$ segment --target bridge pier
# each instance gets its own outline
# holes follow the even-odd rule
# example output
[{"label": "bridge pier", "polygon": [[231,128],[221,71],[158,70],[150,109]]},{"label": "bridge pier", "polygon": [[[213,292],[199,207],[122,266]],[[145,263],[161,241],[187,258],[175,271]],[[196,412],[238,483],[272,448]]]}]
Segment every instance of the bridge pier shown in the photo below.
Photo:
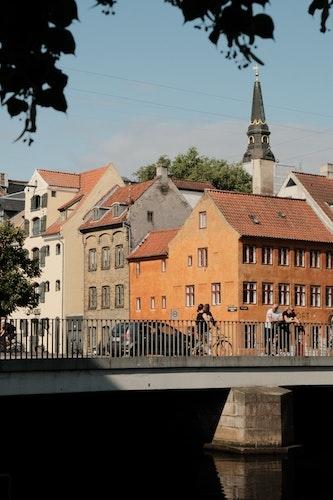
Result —
[{"label": "bridge pier", "polygon": [[211,449],[227,450],[242,453],[288,453],[294,445],[293,410],[292,394],[290,390],[278,387],[238,387],[231,389],[215,432],[213,440],[207,447]]}]

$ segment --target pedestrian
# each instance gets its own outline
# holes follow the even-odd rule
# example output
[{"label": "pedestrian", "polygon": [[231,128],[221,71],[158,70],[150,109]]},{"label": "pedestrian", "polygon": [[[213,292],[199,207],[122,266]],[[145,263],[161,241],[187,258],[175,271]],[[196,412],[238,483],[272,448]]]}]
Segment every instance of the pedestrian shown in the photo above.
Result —
[{"label": "pedestrian", "polygon": [[298,325],[299,321],[294,310],[291,306],[288,306],[286,310],[284,310],[282,314],[282,318],[283,322],[281,330],[280,345],[281,349],[286,351],[288,353],[290,349],[290,333],[291,335],[290,326],[294,323]]},{"label": "pedestrian", "polygon": [[280,323],[282,320],[282,315],[279,309],[279,303],[274,303],[271,308],[267,309],[264,333],[265,355],[274,355],[276,350],[278,337],[279,337],[280,327]]},{"label": "pedestrian", "polygon": [[205,324],[204,329],[205,327],[205,338],[207,343],[208,349],[208,354],[211,354],[211,347],[212,343],[211,340],[212,332],[212,328],[215,326],[216,322],[210,310],[210,306],[207,302],[203,307],[203,317]]}]

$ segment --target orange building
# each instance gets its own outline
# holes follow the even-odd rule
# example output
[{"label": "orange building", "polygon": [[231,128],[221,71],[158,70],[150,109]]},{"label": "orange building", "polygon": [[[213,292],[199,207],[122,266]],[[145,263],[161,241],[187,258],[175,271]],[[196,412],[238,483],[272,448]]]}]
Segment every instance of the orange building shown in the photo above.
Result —
[{"label": "orange building", "polygon": [[145,239],[129,256],[130,268],[130,318],[135,319],[177,319],[186,320],[195,319],[197,304],[208,303],[216,320],[239,320],[264,321],[267,309],[275,302],[279,302],[281,311],[290,303],[303,321],[327,322],[333,311],[333,236],[304,200],[212,190],[206,190],[204,195],[184,224],[178,231],[159,231],[149,233]]}]

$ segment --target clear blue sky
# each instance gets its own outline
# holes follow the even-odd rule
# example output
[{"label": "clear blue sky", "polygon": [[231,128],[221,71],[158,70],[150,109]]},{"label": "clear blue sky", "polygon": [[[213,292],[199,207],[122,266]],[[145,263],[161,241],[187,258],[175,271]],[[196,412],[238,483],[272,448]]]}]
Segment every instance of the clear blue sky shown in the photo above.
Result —
[{"label": "clear blue sky", "polygon": [[[162,153],[173,157],[193,145],[203,154],[237,162],[241,159],[246,147],[246,136],[252,97],[253,69],[238,70],[234,63],[226,60],[219,50],[225,47],[220,43],[218,49],[209,42],[206,33],[183,23],[181,11],[159,0],[118,0],[115,16],[104,16],[98,8],[91,8],[95,0],[78,0],[80,21],[72,29],[77,43],[76,56],[65,56],[58,65],[69,73],[69,84],[66,90],[69,106],[67,115],[48,109],[39,113],[38,132],[31,148],[15,140],[23,125],[16,118],[10,119],[4,110],[0,111],[1,171],[7,171],[10,178],[29,179],[35,168],[76,171],[97,167],[112,161],[123,175],[130,176],[141,165],[155,161]],[[266,9],[273,15],[276,24],[275,41],[259,39],[257,54],[266,61],[260,72],[267,120],[270,126],[272,150],[281,163],[291,164],[306,171],[318,171],[320,164],[333,160],[333,93],[332,32],[319,33],[319,19],[307,15],[308,0],[271,0],[271,6]]]}]

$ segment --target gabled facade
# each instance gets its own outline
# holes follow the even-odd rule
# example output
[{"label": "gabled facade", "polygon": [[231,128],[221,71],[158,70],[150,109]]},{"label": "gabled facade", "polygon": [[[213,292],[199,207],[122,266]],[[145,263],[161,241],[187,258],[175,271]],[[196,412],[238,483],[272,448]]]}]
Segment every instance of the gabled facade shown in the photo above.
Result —
[{"label": "gabled facade", "polygon": [[129,317],[129,299],[130,289],[127,257],[149,231],[164,228],[171,228],[181,225],[191,212],[191,206],[164,171],[156,179],[123,187],[117,186],[88,213],[80,229],[83,236],[85,260],[84,268],[85,282],[85,308],[84,313],[86,318],[125,319]]},{"label": "gabled facade", "polygon": [[296,197],[303,199],[310,205],[320,219],[333,234],[333,164],[326,164],[321,167],[321,175],[293,171],[289,174],[285,180],[277,196],[294,198]]},{"label": "gabled facade", "polygon": [[[222,191],[208,190],[183,225],[166,245],[157,233],[148,235],[139,247],[130,254],[130,288],[131,294],[130,316],[134,319],[170,319],[195,320],[198,303],[209,303],[215,319],[236,321],[240,320],[264,321],[267,309],[276,301],[284,308],[289,304],[295,307],[300,317],[307,321],[326,322],[333,312],[333,236],[321,222],[314,212],[305,201]],[[158,251],[152,256],[151,239]]]},{"label": "gabled facade", "polygon": [[[32,313],[41,318],[62,318],[83,317],[83,244],[81,234],[78,229],[86,213],[114,184],[122,184],[122,180],[113,166],[110,164],[100,168],[80,173],[59,172],[39,169],[35,171],[26,188],[25,207],[25,229],[27,236],[25,245],[31,256],[39,259],[42,274],[39,279],[40,304]],[[27,312],[21,310],[16,312],[16,317],[23,318]]]}]

